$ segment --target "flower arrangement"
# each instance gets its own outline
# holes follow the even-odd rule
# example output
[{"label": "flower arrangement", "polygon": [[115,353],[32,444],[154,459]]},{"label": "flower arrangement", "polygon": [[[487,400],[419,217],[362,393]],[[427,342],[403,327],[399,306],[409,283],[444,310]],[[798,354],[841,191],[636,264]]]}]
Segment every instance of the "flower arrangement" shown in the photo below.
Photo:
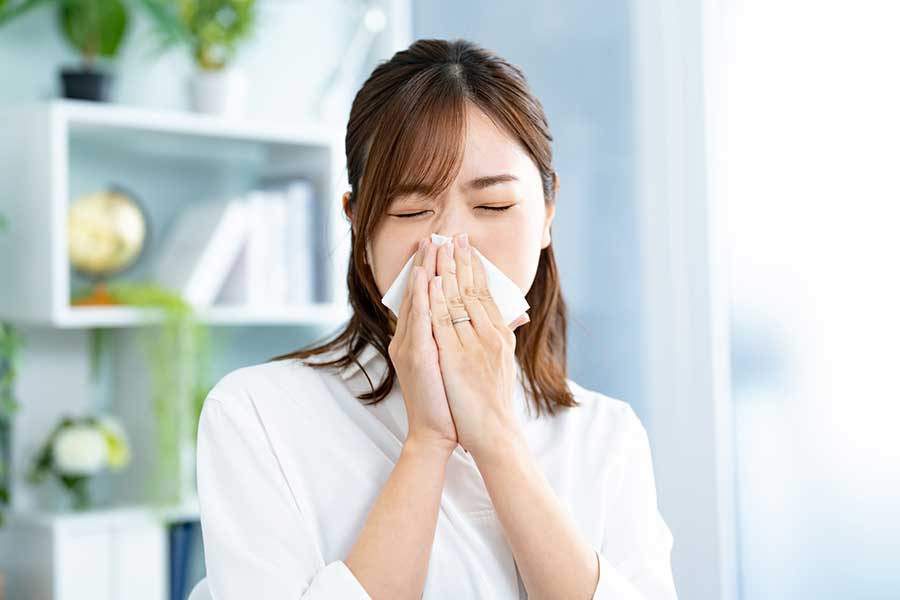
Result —
[{"label": "flower arrangement", "polygon": [[126,432],[117,419],[108,415],[78,417],[63,417],[40,448],[28,476],[29,483],[39,484],[49,476],[55,476],[73,498],[75,509],[85,509],[91,505],[89,482],[91,477],[103,471],[122,471],[131,461],[131,450]]}]

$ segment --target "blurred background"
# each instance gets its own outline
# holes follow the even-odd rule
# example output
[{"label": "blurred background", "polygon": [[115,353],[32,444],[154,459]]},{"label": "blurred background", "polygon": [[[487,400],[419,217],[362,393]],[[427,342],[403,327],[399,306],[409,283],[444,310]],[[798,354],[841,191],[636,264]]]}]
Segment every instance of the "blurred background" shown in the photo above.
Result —
[{"label": "blurred background", "polygon": [[895,2],[783,0],[498,0],[493,2],[418,0],[0,0],[0,585],[10,599],[184,599],[204,572],[192,462],[197,413],[210,386],[230,370],[270,358],[326,336],[347,319],[344,283],[350,235],[339,200],[347,188],[343,138],[352,97],[375,65],[420,37],[470,38],[521,67],[548,115],[561,182],[553,240],[570,311],[570,377],[585,387],[630,402],[649,429],[661,512],[674,533],[673,564],[679,597],[690,600],[900,599],[900,388],[894,378],[900,364],[900,234],[900,118],[900,6]]}]

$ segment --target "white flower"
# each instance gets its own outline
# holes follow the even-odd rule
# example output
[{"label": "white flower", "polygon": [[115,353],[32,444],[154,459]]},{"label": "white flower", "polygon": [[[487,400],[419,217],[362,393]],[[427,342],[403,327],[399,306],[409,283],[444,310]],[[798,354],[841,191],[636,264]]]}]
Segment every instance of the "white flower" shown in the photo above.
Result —
[{"label": "white flower", "polygon": [[89,425],[72,425],[61,430],[55,437],[53,441],[53,458],[57,471],[67,475],[88,475],[98,472],[107,465],[108,447],[106,439],[102,431],[96,427]]},{"label": "white flower", "polygon": [[98,426],[105,437],[108,449],[108,466],[113,470],[120,470],[130,463],[131,455],[128,438],[125,429],[117,419],[111,416],[102,416],[98,418]]}]

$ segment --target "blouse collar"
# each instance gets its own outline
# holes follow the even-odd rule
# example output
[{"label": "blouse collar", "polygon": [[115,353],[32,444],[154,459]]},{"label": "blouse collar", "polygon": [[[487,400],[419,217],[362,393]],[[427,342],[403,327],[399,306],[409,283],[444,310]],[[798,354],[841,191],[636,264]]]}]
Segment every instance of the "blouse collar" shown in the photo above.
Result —
[{"label": "blouse collar", "polygon": [[356,361],[344,368],[340,376],[344,380],[351,379],[360,369],[360,364],[368,373],[370,369],[366,367],[377,358],[381,366],[386,366],[386,362],[384,358],[373,344],[366,341],[359,355],[357,356]]}]

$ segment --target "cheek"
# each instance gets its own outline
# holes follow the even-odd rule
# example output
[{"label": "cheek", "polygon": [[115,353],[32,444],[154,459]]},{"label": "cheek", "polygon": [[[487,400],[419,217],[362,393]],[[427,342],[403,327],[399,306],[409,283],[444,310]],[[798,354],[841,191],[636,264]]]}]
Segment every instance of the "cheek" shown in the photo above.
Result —
[{"label": "cheek", "polygon": [[405,264],[415,253],[417,249],[419,238],[407,234],[402,236],[388,231],[383,231],[380,235],[376,236],[370,246],[371,265],[381,297],[385,294],[398,275]]},{"label": "cheek", "polygon": [[502,237],[492,236],[480,245],[477,246],[479,251],[508,277],[519,286],[523,294],[526,294],[531,285],[537,266],[540,250],[540,236],[533,236],[530,232],[522,236],[521,230],[518,234]]}]

